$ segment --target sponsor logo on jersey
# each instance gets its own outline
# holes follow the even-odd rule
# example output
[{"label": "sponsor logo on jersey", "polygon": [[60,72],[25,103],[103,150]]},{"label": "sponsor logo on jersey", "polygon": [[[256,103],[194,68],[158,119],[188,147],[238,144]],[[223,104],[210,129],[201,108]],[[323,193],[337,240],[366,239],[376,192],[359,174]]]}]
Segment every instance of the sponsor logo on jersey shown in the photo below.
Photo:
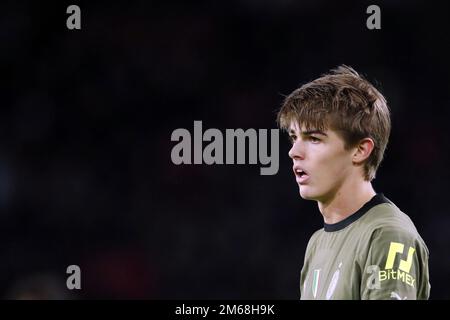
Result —
[{"label": "sponsor logo on jersey", "polygon": [[396,242],[391,242],[390,245],[384,270],[379,270],[379,280],[380,282],[388,280],[398,280],[412,287],[415,287],[415,278],[409,273],[411,269],[415,251],[415,248],[409,247],[406,260],[400,259],[397,269],[394,266],[397,255],[404,255],[404,244]]},{"label": "sponsor logo on jersey", "polygon": [[381,289],[381,285],[383,281],[391,280],[400,281],[408,285],[413,288],[415,288],[416,280],[410,273],[414,257],[415,250],[412,246],[408,248],[406,260],[399,259],[398,267],[396,263],[396,257],[404,257],[404,244],[396,242],[390,242],[389,249],[385,265],[383,270],[377,265],[371,265],[366,268],[366,273],[369,274],[366,285],[367,285],[368,289]]}]

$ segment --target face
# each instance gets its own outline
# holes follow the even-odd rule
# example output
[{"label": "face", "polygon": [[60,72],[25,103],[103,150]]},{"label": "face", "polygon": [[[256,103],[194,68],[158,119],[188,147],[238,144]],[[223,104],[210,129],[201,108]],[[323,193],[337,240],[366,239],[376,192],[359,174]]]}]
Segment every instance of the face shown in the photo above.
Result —
[{"label": "face", "polygon": [[292,144],[289,155],[293,160],[293,168],[300,194],[303,199],[314,200],[326,203],[328,199],[332,199],[344,184],[347,179],[354,173],[354,168],[352,160],[353,149],[345,150],[343,139],[334,131],[329,129],[325,131],[312,130],[307,132],[304,128],[300,129],[297,124],[293,122],[290,127],[289,133]]}]

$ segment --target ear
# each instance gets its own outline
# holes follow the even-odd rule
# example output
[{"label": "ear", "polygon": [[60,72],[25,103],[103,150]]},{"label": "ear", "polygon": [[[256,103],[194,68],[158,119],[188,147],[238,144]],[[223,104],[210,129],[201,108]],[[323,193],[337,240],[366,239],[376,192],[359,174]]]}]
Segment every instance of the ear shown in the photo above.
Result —
[{"label": "ear", "polygon": [[370,138],[364,138],[356,145],[352,160],[353,160],[353,162],[357,164],[361,164],[363,162],[369,157],[372,152],[374,148],[374,143],[372,139]]}]

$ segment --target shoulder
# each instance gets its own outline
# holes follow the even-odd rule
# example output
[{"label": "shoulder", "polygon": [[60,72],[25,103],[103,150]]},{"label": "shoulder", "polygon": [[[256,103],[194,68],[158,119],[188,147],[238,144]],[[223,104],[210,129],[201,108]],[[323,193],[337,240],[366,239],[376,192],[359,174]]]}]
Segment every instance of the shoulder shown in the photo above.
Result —
[{"label": "shoulder", "polygon": [[324,234],[324,228],[322,228],[320,229],[315,231],[310,238],[308,242],[306,252],[309,253],[316,245],[318,239],[323,232]]},{"label": "shoulder", "polygon": [[312,242],[316,240],[320,235],[321,234],[324,232],[324,228],[322,228],[317,230],[312,234],[312,236],[310,238],[309,242]]},{"label": "shoulder", "polygon": [[370,246],[389,247],[391,244],[401,246],[418,247],[423,249],[428,255],[428,250],[423,240],[419,234],[414,224],[407,214],[401,211],[396,205],[391,202],[380,204],[374,207],[367,213],[362,221],[365,229],[364,236],[366,238],[364,242]]},{"label": "shoulder", "polygon": [[374,207],[367,213],[362,228],[366,231],[362,234],[358,255],[358,263],[363,271],[362,294],[363,299],[384,299],[400,297],[411,299],[428,299],[430,289],[429,282],[428,265],[429,251],[410,218],[396,206],[392,203],[384,203]]},{"label": "shoulder", "polygon": [[418,234],[415,226],[409,216],[400,210],[396,205],[391,202],[379,204],[373,207],[361,218],[361,226],[366,230],[366,234],[371,234],[375,232],[411,234]]}]

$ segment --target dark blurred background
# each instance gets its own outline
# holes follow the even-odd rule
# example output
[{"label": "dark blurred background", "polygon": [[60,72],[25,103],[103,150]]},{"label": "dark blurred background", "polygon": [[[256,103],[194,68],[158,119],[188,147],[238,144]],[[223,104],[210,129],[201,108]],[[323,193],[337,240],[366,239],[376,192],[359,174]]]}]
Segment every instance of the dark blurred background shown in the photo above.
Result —
[{"label": "dark blurred background", "polygon": [[[180,127],[193,132],[193,120],[203,120],[203,128],[276,128],[275,117],[284,95],[339,64],[348,64],[364,75],[384,93],[392,111],[393,128],[387,154],[373,184],[412,218],[430,250],[431,299],[450,299],[450,217],[448,213],[449,151],[450,61],[448,8],[428,1],[406,1],[349,2],[276,0],[231,0],[225,1],[118,1],[113,4],[82,1],[48,4],[19,1],[3,1],[0,12],[1,69],[0,148],[0,295],[4,298],[36,298],[261,299],[299,299],[299,275],[307,242],[312,233],[323,225],[316,203],[300,200],[287,153],[290,145],[283,135],[280,139],[280,170],[276,176],[260,176],[260,165],[174,165],[171,161],[171,132]],[[66,289],[66,266],[78,264],[82,271],[82,289],[75,292]],[[381,7],[382,30],[366,29],[366,8],[372,3]],[[81,30],[66,29],[66,7],[73,3],[81,7]]]}]

